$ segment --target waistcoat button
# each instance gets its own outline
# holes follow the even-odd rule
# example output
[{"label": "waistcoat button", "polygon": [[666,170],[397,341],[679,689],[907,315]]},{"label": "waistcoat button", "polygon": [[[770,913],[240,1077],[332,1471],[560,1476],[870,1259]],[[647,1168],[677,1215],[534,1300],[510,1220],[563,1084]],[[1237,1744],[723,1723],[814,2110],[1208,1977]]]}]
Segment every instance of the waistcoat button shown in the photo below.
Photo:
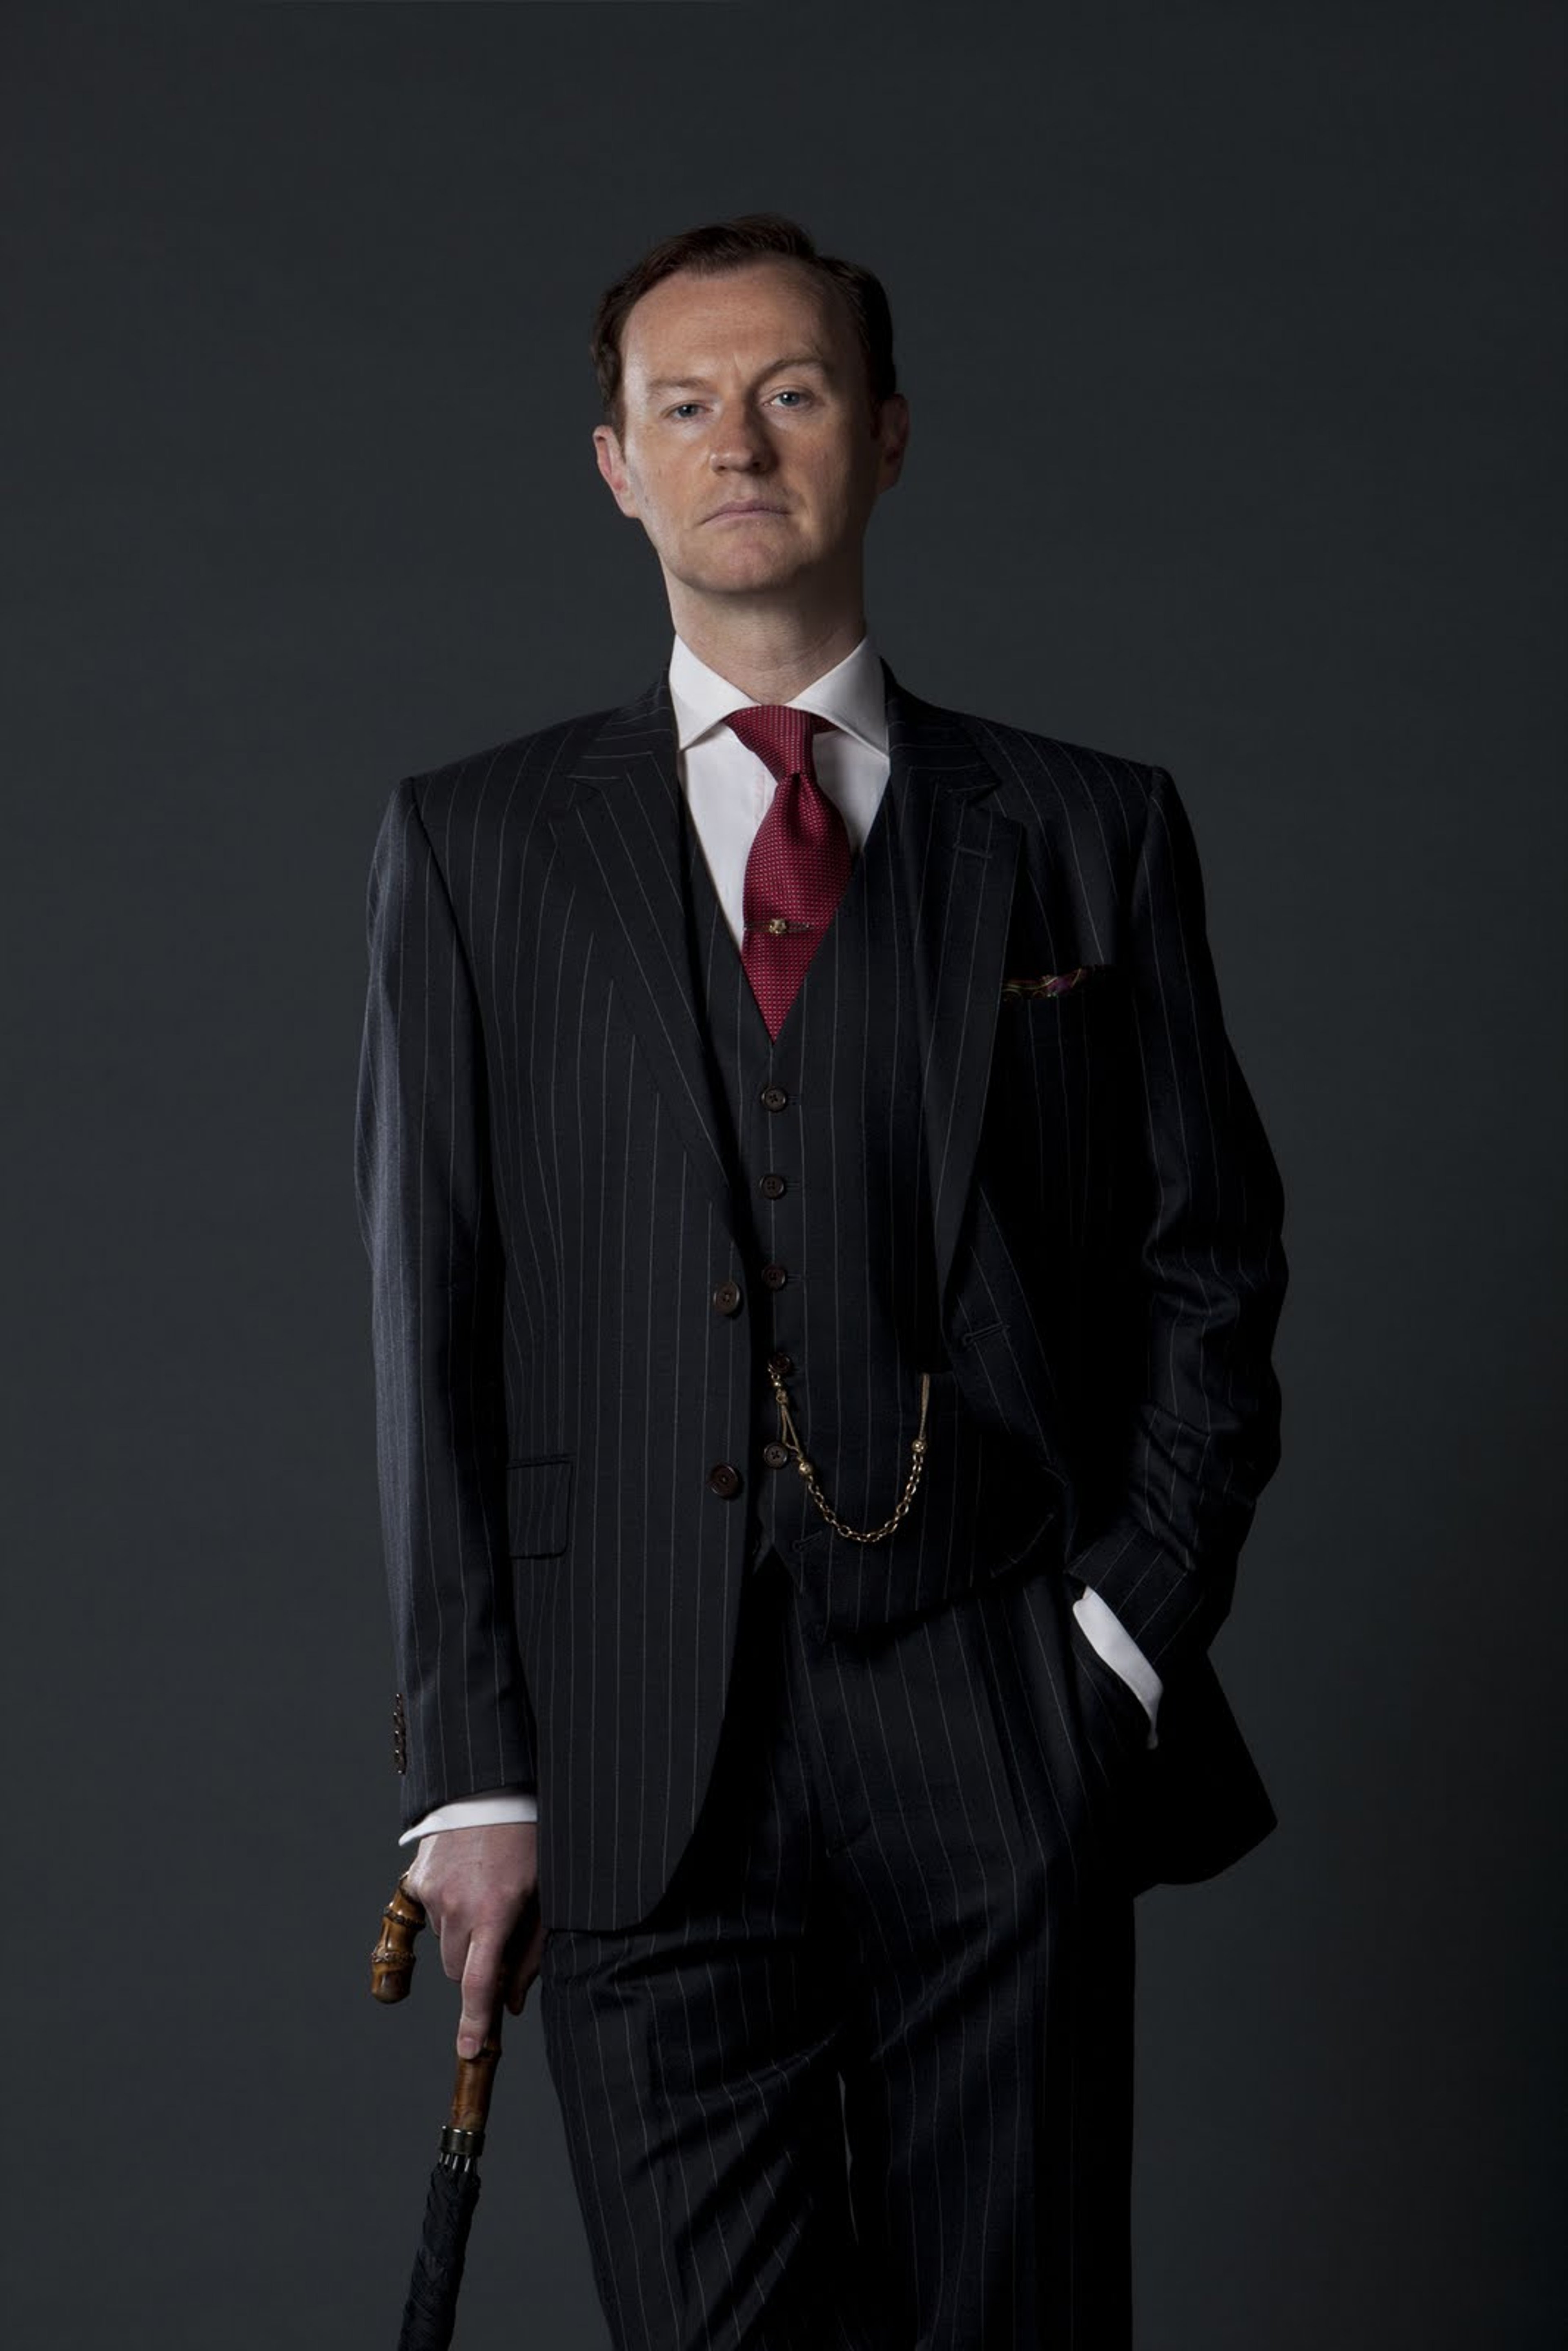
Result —
[{"label": "waistcoat button", "polygon": [[794,1372],[795,1365],[792,1358],[786,1351],[779,1350],[771,1353],[768,1359],[768,1368],[786,1378]]},{"label": "waistcoat button", "polygon": [[732,1279],[726,1279],[716,1287],[712,1295],[714,1307],[719,1311],[727,1315],[737,1312],[741,1301],[741,1291],[738,1283]]},{"label": "waistcoat button", "polygon": [[761,1277],[766,1286],[771,1290],[777,1290],[784,1285],[788,1279],[787,1270],[783,1265],[777,1263],[768,1263],[761,1270]]},{"label": "waistcoat button", "polygon": [[786,1191],[786,1180],[781,1175],[770,1172],[764,1175],[759,1178],[759,1189],[764,1196],[769,1198],[777,1198]]},{"label": "waistcoat button", "polygon": [[710,1468],[707,1483],[715,1493],[724,1499],[731,1499],[739,1491],[742,1482],[739,1473],[733,1465],[722,1462]]},{"label": "waistcoat button", "polygon": [[786,1089],[775,1083],[769,1083],[761,1089],[759,1098],[763,1105],[770,1111],[779,1111],[787,1105],[789,1098]]},{"label": "waistcoat button", "polygon": [[778,1440],[770,1440],[763,1447],[763,1460],[769,1468],[778,1468],[786,1465],[789,1458],[789,1447]]}]

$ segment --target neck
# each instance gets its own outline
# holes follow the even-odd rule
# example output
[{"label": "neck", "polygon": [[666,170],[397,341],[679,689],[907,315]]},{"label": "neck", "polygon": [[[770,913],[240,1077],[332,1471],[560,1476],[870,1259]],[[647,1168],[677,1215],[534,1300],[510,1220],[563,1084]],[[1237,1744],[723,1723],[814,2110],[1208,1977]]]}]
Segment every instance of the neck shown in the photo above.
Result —
[{"label": "neck", "polygon": [[831,611],[735,609],[732,600],[717,610],[706,601],[671,595],[671,615],[677,632],[696,656],[742,693],[760,702],[785,703],[848,656],[867,632],[861,601]]}]

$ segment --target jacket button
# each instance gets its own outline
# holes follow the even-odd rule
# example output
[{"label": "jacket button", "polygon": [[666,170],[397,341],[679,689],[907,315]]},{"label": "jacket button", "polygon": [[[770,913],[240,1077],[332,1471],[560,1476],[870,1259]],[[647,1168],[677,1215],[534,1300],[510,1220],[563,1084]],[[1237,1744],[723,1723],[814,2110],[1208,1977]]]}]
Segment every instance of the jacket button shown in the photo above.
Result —
[{"label": "jacket button", "polygon": [[785,1088],[774,1083],[769,1083],[761,1089],[759,1098],[763,1105],[770,1111],[779,1111],[787,1105],[789,1097]]},{"label": "jacket button", "polygon": [[795,1366],[792,1357],[786,1352],[779,1350],[771,1353],[768,1358],[768,1368],[781,1377],[788,1377],[793,1373]]},{"label": "jacket button", "polygon": [[716,1310],[726,1314],[734,1314],[741,1303],[741,1291],[739,1284],[732,1279],[726,1279],[716,1287],[712,1294],[713,1304]]},{"label": "jacket button", "polygon": [[770,1440],[763,1447],[763,1460],[768,1467],[775,1469],[786,1466],[789,1458],[789,1448],[779,1440]]},{"label": "jacket button", "polygon": [[786,1187],[786,1180],[780,1174],[768,1173],[760,1176],[758,1187],[761,1193],[768,1198],[777,1198],[784,1194]]},{"label": "jacket button", "polygon": [[739,1472],[731,1464],[721,1462],[711,1468],[708,1474],[708,1483],[711,1489],[721,1498],[731,1499],[739,1491],[742,1483]]},{"label": "jacket button", "polygon": [[779,1263],[768,1263],[761,1270],[761,1277],[767,1288],[776,1290],[781,1288],[788,1280],[787,1269]]}]

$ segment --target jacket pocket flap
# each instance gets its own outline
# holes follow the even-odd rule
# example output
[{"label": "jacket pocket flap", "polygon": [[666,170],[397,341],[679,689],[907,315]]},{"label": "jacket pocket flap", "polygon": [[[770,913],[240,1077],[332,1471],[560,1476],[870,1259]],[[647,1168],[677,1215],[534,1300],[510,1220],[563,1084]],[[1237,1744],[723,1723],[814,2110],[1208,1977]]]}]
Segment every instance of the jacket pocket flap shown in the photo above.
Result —
[{"label": "jacket pocket flap", "polygon": [[507,1466],[508,1551],[511,1556],[545,1556],[561,1553],[567,1547],[571,1461],[568,1455],[553,1455],[510,1462]]}]

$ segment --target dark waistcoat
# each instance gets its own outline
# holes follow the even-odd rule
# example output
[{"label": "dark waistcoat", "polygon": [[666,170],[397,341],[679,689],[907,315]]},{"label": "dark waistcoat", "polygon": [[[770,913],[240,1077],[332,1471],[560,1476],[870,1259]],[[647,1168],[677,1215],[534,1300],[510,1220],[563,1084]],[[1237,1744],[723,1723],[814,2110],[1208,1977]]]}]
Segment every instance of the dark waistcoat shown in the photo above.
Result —
[{"label": "dark waistcoat", "polygon": [[[797,1583],[818,1628],[869,1627],[902,1620],[1025,1558],[1054,1525],[1058,1486],[1017,1441],[966,1415],[940,1340],[927,1150],[922,1115],[922,1057],[895,884],[896,794],[889,788],[776,1040],[769,1036],[683,796],[681,831],[687,945],[696,1000],[706,1017],[715,1106],[720,1111],[747,1279],[734,1311],[747,1315],[753,1371],[750,1459],[741,1467],[749,1489],[754,1559],[773,1549]],[[831,1528],[784,1445],[768,1358],[783,1372],[794,1433],[835,1516],[861,1531],[883,1526],[904,1491],[920,1418],[921,1373],[931,1372],[924,1469],[904,1518],[882,1541],[861,1542]]]}]

